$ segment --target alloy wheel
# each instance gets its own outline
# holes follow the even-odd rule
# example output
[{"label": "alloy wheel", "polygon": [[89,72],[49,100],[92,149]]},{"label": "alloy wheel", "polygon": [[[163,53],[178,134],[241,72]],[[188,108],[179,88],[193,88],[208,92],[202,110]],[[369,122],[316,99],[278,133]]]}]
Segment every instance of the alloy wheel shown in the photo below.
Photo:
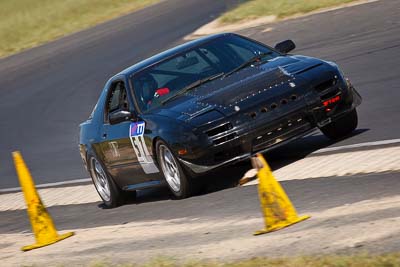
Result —
[{"label": "alloy wheel", "polygon": [[169,149],[169,148],[164,145],[160,145],[159,149],[160,155],[161,167],[163,171],[166,180],[171,189],[176,192],[179,192],[181,188],[181,179],[177,163],[172,153]]},{"label": "alloy wheel", "polygon": [[106,174],[101,165],[95,158],[92,158],[92,175],[94,184],[99,194],[104,201],[110,201],[111,195],[110,189],[110,185],[107,177]]}]

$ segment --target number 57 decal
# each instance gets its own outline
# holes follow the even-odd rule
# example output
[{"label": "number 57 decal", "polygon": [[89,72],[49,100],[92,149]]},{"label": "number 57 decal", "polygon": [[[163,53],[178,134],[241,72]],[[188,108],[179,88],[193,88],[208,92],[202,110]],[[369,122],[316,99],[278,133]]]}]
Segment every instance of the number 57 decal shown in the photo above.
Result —
[{"label": "number 57 decal", "polygon": [[159,171],[153,160],[153,159],[147,148],[143,135],[145,130],[145,121],[135,122],[130,124],[129,134],[132,145],[138,160],[138,161],[146,174],[158,173]]}]

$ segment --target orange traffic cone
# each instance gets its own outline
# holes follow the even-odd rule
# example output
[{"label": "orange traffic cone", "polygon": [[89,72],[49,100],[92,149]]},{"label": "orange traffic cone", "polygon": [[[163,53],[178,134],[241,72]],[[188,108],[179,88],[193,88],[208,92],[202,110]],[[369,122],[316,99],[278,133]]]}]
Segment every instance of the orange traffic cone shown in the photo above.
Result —
[{"label": "orange traffic cone", "polygon": [[310,216],[298,216],[296,211],[290,200],[279,183],[274,177],[268,164],[261,154],[257,154],[257,157],[252,160],[254,168],[259,169],[257,174],[259,181],[258,189],[260,201],[265,223],[265,228],[254,233],[254,235],[258,235],[278,230],[280,229],[310,218]]},{"label": "orange traffic cone", "polygon": [[35,244],[22,247],[21,250],[26,251],[49,245],[69,237],[75,233],[71,232],[65,234],[59,235],[58,234],[51,218],[40,198],[36,190],[33,180],[27,167],[20,153],[18,152],[12,152],[16,169],[27,206],[27,210],[31,223],[32,229],[34,233],[36,241]]}]

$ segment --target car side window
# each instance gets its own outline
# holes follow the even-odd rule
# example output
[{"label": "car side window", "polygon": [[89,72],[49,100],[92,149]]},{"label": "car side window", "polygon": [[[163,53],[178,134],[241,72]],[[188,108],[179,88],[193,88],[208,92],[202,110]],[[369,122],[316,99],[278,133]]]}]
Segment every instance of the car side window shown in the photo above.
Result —
[{"label": "car side window", "polygon": [[108,108],[109,112],[112,112],[119,109],[119,105],[121,94],[121,88],[118,83],[112,90],[110,94],[110,98],[108,104]]},{"label": "car side window", "polygon": [[124,111],[128,111],[129,109],[129,102],[128,102],[126,89],[124,84],[121,80],[112,84],[111,87],[106,103],[105,121],[108,122],[108,115],[113,112],[124,110]]}]

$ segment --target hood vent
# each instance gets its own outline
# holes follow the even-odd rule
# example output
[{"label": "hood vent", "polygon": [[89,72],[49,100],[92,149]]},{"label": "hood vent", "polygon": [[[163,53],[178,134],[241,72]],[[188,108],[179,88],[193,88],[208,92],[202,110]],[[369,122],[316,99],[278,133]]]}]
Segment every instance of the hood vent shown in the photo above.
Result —
[{"label": "hood vent", "polygon": [[300,64],[292,63],[285,66],[281,66],[280,68],[284,70],[287,73],[291,75],[297,75],[303,73],[320,66],[324,64],[320,63],[315,63],[311,65],[307,66],[304,66],[304,64]]},{"label": "hood vent", "polygon": [[308,71],[315,68],[320,66],[324,64],[321,63],[318,63],[318,64],[305,68],[294,73],[295,74],[300,74]]}]

